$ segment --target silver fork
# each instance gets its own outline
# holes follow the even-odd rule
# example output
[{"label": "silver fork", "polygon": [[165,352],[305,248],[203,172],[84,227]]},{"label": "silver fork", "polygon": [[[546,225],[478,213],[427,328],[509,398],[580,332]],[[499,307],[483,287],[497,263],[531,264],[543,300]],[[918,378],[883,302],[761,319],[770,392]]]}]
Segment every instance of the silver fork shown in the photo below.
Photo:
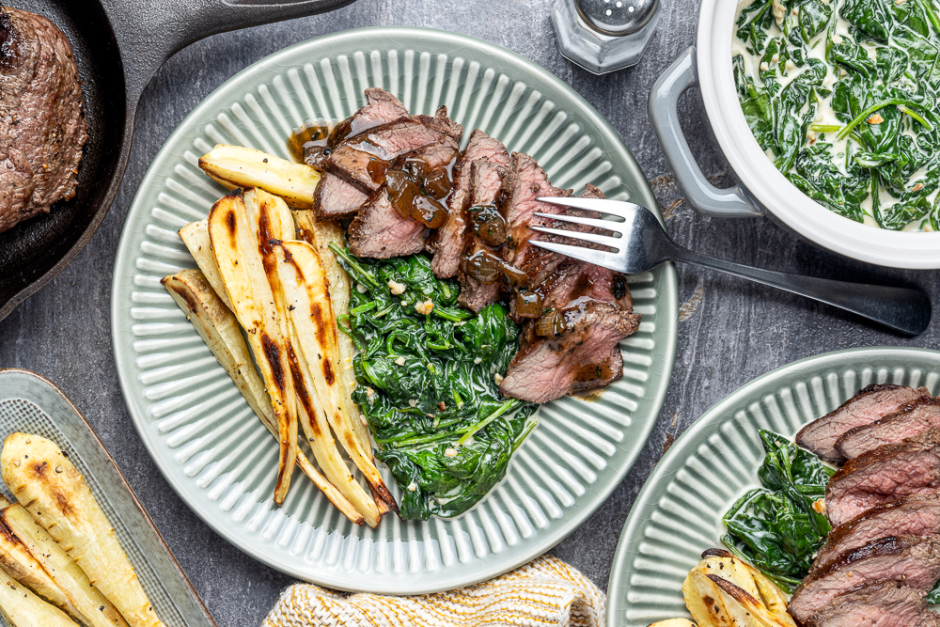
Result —
[{"label": "silver fork", "polygon": [[646,272],[668,261],[682,261],[713,269],[807,297],[851,312],[904,334],[918,335],[928,327],[931,316],[931,304],[927,295],[920,290],[852,283],[765,270],[704,256],[679,246],[671,239],[655,216],[645,208],[630,202],[600,199],[572,198],[538,198],[542,202],[616,216],[624,221],[619,222],[560,214],[534,213],[539,217],[602,229],[618,235],[613,237],[591,232],[582,232],[532,226],[534,231],[600,245],[614,251],[610,252],[551,242],[529,240],[532,245],[619,272],[634,274]]}]

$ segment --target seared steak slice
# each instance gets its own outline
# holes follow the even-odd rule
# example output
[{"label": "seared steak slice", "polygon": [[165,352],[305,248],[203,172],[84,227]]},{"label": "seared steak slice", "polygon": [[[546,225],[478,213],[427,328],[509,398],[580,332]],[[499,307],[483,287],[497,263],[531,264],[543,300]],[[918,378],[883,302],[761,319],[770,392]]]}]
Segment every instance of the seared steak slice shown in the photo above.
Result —
[{"label": "seared steak slice", "polygon": [[438,131],[447,135],[459,143],[462,137],[463,129],[462,125],[456,123],[448,117],[448,111],[446,106],[441,106],[436,112],[434,116],[419,115],[415,118],[428,126]]},{"label": "seared steak slice", "polygon": [[863,585],[878,582],[901,582],[917,591],[929,592],[940,577],[940,538],[900,536],[879,539],[860,548],[846,551],[830,562],[825,569],[821,569],[806,578],[794,593],[787,609],[800,625],[809,623],[814,614],[829,605],[834,599]]},{"label": "seared steak slice", "polygon": [[314,195],[314,204],[313,209],[318,219],[338,219],[350,216],[356,213],[370,197],[348,182],[330,173],[324,173]]},{"label": "seared steak slice", "polygon": [[470,164],[479,159],[486,159],[498,166],[507,169],[510,165],[509,153],[501,143],[480,130],[475,130],[471,135],[467,147],[456,163],[453,173],[453,189],[449,202],[449,213],[444,225],[438,230],[432,246],[434,254],[432,261],[432,270],[438,278],[451,278],[457,276],[462,255],[468,247],[470,239],[470,227],[465,211],[470,205]]},{"label": "seared steak slice", "polygon": [[811,569],[811,573],[826,567],[828,562],[844,551],[861,547],[870,542],[893,535],[928,536],[940,534],[940,493],[932,492],[927,494],[911,496],[883,505],[872,508],[831,531],[824,546],[819,550]]},{"label": "seared steak slice", "polygon": [[[562,317],[559,325],[566,329],[562,334],[539,337],[529,342],[515,355],[500,386],[500,392],[504,395],[536,403],[548,402],[570,393],[604,386],[623,377],[623,365],[619,342],[637,330],[641,316],[624,312],[614,304],[590,302],[555,314]],[[547,321],[550,330],[556,325]]]},{"label": "seared steak slice", "polygon": [[431,144],[448,144],[456,153],[458,144],[452,137],[415,119],[409,119],[379,126],[358,135],[344,142],[331,152],[326,162],[326,170],[349,182],[365,192],[376,191],[385,181],[385,173],[391,161],[398,157],[415,151]]},{"label": "seared steak slice", "polygon": [[401,101],[391,93],[380,88],[367,88],[364,93],[367,99],[367,104],[356,112],[350,119],[350,126],[347,138],[375,127],[410,117],[409,113]]},{"label": "seared steak slice", "polygon": [[[501,188],[503,175],[500,166],[486,159],[479,159],[471,163],[470,190],[470,206],[479,206],[494,205]],[[500,281],[484,283],[469,275],[465,268],[461,268],[458,276],[461,287],[459,302],[462,306],[476,313],[480,312],[484,307],[497,301],[500,293]],[[492,250],[476,236],[473,234],[468,255]]]},{"label": "seared steak slice", "polygon": [[79,76],[71,45],[65,35],[46,17],[18,9],[0,6],[0,233],[40,213],[48,213],[53,203],[75,197],[78,168],[87,134]]},{"label": "seared steak slice", "polygon": [[506,197],[503,211],[507,224],[508,240],[504,254],[505,261],[526,272],[531,286],[538,285],[537,277],[543,271],[547,274],[565,259],[561,256],[532,246],[528,240],[537,240],[546,237],[531,230],[530,226],[546,226],[554,228],[565,228],[558,223],[534,216],[536,212],[551,214],[562,213],[563,207],[540,202],[537,197],[553,197],[570,196],[571,192],[553,187],[544,171],[531,156],[521,153],[512,153],[512,167],[505,183]]},{"label": "seared steak slice", "polygon": [[887,444],[897,443],[920,434],[931,428],[940,427],[940,399],[924,398],[902,408],[902,410],[869,424],[854,428],[843,435],[837,442],[836,448],[847,458],[851,459]]},{"label": "seared steak slice", "polygon": [[909,387],[890,384],[877,384],[866,387],[836,410],[806,425],[796,436],[796,442],[802,447],[814,453],[827,462],[837,464],[844,461],[844,457],[835,447],[838,439],[850,429],[873,422],[887,415],[898,411],[905,406],[929,395],[923,388],[916,390]]},{"label": "seared steak slice", "polygon": [[864,585],[837,597],[811,617],[808,623],[809,627],[919,627],[922,623],[922,615],[926,610],[926,593],[894,581],[883,581]]},{"label": "seared steak slice", "polygon": [[848,461],[830,480],[826,492],[826,504],[829,521],[836,527],[874,507],[909,496],[936,491],[940,486],[940,429],[932,429],[920,435],[900,443],[885,446]]},{"label": "seared steak slice", "polygon": [[423,250],[426,230],[423,224],[413,219],[401,216],[391,203],[387,192],[387,188],[383,185],[362,208],[349,227],[348,239],[351,252],[357,257],[376,258],[384,259],[415,254]]}]

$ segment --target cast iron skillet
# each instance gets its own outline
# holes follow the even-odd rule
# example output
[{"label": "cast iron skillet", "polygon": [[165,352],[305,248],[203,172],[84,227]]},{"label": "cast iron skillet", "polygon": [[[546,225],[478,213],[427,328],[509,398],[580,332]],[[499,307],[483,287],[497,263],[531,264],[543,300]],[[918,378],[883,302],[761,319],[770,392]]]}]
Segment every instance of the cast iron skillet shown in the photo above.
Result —
[{"label": "cast iron skillet", "polygon": [[77,195],[71,201],[57,203],[50,212],[25,221],[0,235],[0,320],[7,316],[13,308],[46,284],[78,254],[99,227],[118,190],[130,152],[137,103],[143,90],[161,64],[180,49],[204,37],[221,32],[329,11],[350,4],[351,0],[0,0],[0,4],[36,12],[49,18],[69,37],[79,66],[89,133],[79,171]]}]

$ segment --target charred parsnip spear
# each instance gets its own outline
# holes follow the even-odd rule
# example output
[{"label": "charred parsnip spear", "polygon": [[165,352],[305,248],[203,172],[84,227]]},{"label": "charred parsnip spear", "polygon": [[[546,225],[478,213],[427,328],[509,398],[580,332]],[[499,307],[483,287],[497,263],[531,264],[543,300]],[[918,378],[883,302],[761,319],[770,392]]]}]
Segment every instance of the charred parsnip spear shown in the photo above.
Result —
[{"label": "charred parsnip spear", "polygon": [[[326,275],[335,319],[340,325],[339,318],[348,314],[351,286],[349,276],[339,264],[335,254],[328,246],[333,243],[342,248],[346,245],[342,228],[334,222],[326,221],[317,221],[312,210],[294,210],[292,213],[297,227],[299,239],[311,244],[317,252]],[[347,401],[347,408],[353,433],[360,448],[367,457],[374,462],[374,454],[366,420],[356,404],[351,399],[351,395],[357,384],[352,358],[356,353],[356,348],[350,336],[338,329],[339,360],[334,363],[336,373],[343,387],[343,396]],[[372,489],[376,504],[383,515],[390,511],[388,504],[383,500],[378,492]]]},{"label": "charred parsnip spear", "polygon": [[79,472],[56,444],[40,436],[14,433],[6,438],[0,458],[2,477],[20,503],[27,509],[34,519],[87,575],[89,580],[117,609],[131,627],[163,627],[143,589],[134,570],[119,543],[113,528]]},{"label": "charred parsnip spear", "polygon": [[[185,313],[199,334],[234,382],[256,415],[276,440],[278,436],[277,421],[262,382],[256,371],[236,318],[222,302],[200,271],[194,270],[185,270],[175,275],[164,278],[162,282],[175,301]],[[296,457],[298,466],[337,508],[351,521],[358,525],[364,524],[363,517],[344,495],[316,469],[301,450]]]},{"label": "charred parsnip spear", "polygon": [[397,512],[397,506],[374,463],[370,454],[363,450],[356,437],[347,405],[346,389],[335,371],[342,358],[339,350],[335,319],[328,287],[329,283],[317,253],[309,243],[300,241],[285,242],[275,246],[279,284],[288,307],[288,315],[295,338],[295,350],[301,363],[305,381],[316,393],[320,407],[344,448],[380,498],[393,510]]},{"label": "charred parsnip spear", "polygon": [[24,586],[5,576],[0,578],[0,613],[7,622],[14,627],[78,627],[77,623],[71,620],[63,611],[41,599]]},{"label": "charred parsnip spear", "polygon": [[280,447],[278,471],[274,499],[277,504],[282,504],[287,494],[298,451],[295,393],[290,370],[287,342],[284,332],[284,324],[267,277],[258,239],[251,223],[241,190],[235,190],[213,205],[209,218],[209,232],[214,256],[238,321],[246,331],[265,383],[277,421]]},{"label": "charred parsnip spear", "polygon": [[199,159],[199,166],[208,176],[230,189],[257,187],[283,198],[292,206],[303,209],[311,209],[313,202],[313,196],[320,179],[320,174],[308,165],[285,160],[252,148],[226,145],[216,145],[211,151]]}]

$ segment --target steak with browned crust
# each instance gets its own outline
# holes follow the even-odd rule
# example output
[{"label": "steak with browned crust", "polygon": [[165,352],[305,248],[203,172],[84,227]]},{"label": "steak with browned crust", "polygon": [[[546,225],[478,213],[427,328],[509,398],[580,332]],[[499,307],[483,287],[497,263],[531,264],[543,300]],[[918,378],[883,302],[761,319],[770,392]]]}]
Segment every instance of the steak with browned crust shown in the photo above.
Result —
[{"label": "steak with browned crust", "polygon": [[931,428],[940,427],[940,399],[922,398],[896,412],[869,424],[855,428],[842,435],[835,446],[846,458],[851,459],[885,445],[897,443],[920,434]]},{"label": "steak with browned crust", "polygon": [[829,519],[834,527],[842,524],[870,509],[908,496],[933,492],[940,488],[940,429],[932,429],[920,435],[900,443],[885,446],[848,461],[830,480],[826,492],[826,506]]},{"label": "steak with browned crust", "polygon": [[[503,171],[497,164],[486,159],[479,159],[471,163],[470,190],[470,206],[495,206],[502,185]],[[485,307],[498,301],[500,294],[501,281],[483,282],[468,273],[467,268],[463,266],[458,275],[461,288],[459,300],[460,305],[478,314]],[[470,249],[466,252],[471,257],[478,252],[489,252],[490,248],[476,235],[471,234]]]},{"label": "steak with browned crust", "polygon": [[923,624],[924,614],[929,613],[926,609],[926,592],[894,581],[883,581],[863,585],[837,597],[811,617],[807,623],[808,627],[919,627]]},{"label": "steak with browned crust", "polygon": [[810,622],[814,614],[829,605],[834,599],[863,585],[879,582],[901,582],[917,591],[929,592],[940,577],[940,537],[925,537],[900,536],[879,539],[860,548],[846,551],[830,562],[826,567],[807,577],[794,593],[788,607],[790,613],[798,623],[806,625]]},{"label": "steak with browned crust", "polygon": [[348,241],[351,252],[357,257],[385,259],[416,254],[424,249],[426,234],[426,227],[416,220],[402,216],[393,206],[389,199],[386,186],[384,185],[373,194],[350,225],[348,232]]},{"label": "steak with browned crust", "polygon": [[839,438],[853,428],[873,422],[887,415],[900,410],[905,406],[930,395],[924,390],[890,384],[875,384],[860,390],[856,395],[834,411],[806,425],[796,436],[796,443],[817,455],[825,461],[836,464],[843,462],[846,458],[835,448]]},{"label": "steak with browned crust", "polygon": [[837,527],[830,532],[824,545],[818,551],[810,572],[814,572],[827,566],[828,562],[844,551],[861,547],[875,540],[894,535],[927,536],[940,534],[940,493],[932,492],[927,494],[911,496],[872,508]]},{"label": "steak with browned crust", "polygon": [[434,255],[431,266],[433,271],[438,278],[452,278],[457,276],[461,262],[461,257],[470,244],[470,225],[465,212],[470,205],[471,190],[470,186],[471,164],[480,159],[485,159],[502,168],[510,167],[510,154],[501,143],[480,130],[476,130],[471,134],[467,147],[456,163],[453,172],[453,190],[449,200],[449,213],[444,225],[438,230],[431,244],[430,248]]},{"label": "steak with browned crust", "polygon": [[78,169],[87,135],[78,70],[70,43],[64,34],[45,17],[19,9],[0,7],[0,232],[6,231],[22,221],[48,211],[55,202],[73,198],[76,190]]},{"label": "steak with browned crust", "polygon": [[355,214],[370,197],[348,182],[328,172],[323,174],[317,187],[314,197],[313,209],[318,219],[340,219]]}]

